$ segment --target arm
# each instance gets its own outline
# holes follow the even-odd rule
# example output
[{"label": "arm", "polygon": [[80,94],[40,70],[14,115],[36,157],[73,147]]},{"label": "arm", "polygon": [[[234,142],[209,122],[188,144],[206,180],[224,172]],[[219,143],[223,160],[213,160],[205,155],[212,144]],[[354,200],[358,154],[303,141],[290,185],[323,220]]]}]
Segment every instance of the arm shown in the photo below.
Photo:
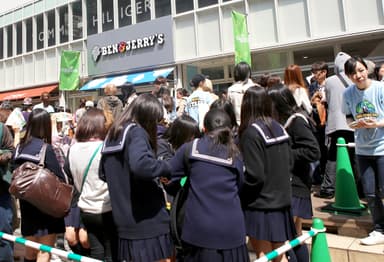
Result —
[{"label": "arm", "polygon": [[171,172],[169,164],[165,161],[157,160],[152,148],[151,148],[146,131],[140,127],[133,127],[130,131],[126,140],[125,151],[125,159],[128,159],[129,166],[133,176],[137,179],[142,179],[151,180],[157,177],[169,177]]},{"label": "arm", "polygon": [[62,169],[57,159],[53,149],[51,145],[49,144],[48,144],[45,157],[45,162],[46,168],[48,168],[50,170],[58,177],[63,181],[65,181],[65,177],[63,173]]},{"label": "arm", "polygon": [[319,146],[315,136],[314,135],[311,127],[305,120],[300,117],[296,117],[288,128],[288,132],[291,137],[293,143],[292,148],[293,157],[294,161],[298,160],[301,161],[305,161],[312,162],[320,159],[321,154]]},{"label": "arm", "polygon": [[9,162],[12,157],[12,154],[14,150],[13,141],[13,139],[11,133],[7,127],[3,123],[3,131],[1,145],[1,149],[3,152],[0,156],[0,165],[5,165]]},{"label": "arm", "polygon": [[248,193],[252,195],[260,191],[263,186],[265,180],[264,167],[265,160],[264,155],[264,149],[263,142],[257,139],[258,134],[256,130],[249,130],[253,128],[251,127],[243,133],[240,142],[240,146],[242,149],[243,158],[245,169],[244,181],[243,190],[246,195]]}]

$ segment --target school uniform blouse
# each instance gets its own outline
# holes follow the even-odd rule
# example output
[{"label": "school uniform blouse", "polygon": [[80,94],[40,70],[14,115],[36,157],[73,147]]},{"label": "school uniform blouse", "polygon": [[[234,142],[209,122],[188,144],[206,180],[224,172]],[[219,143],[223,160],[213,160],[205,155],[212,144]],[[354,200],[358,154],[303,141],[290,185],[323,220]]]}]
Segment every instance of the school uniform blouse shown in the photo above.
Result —
[{"label": "school uniform blouse", "polygon": [[148,135],[144,129],[138,125],[126,125],[123,129],[119,138],[114,141],[107,140],[102,151],[101,168],[100,178],[107,182],[111,201],[113,216],[118,232],[120,238],[131,240],[152,238],[169,233],[169,216],[165,208],[165,203],[163,191],[157,184],[156,177],[170,177],[170,167],[165,161],[157,160],[149,141]]},{"label": "school uniform blouse", "polygon": [[287,131],[290,136],[291,142],[292,155],[294,163],[292,171],[293,176],[292,187],[292,194],[297,197],[310,197],[310,193],[312,182],[310,175],[309,177],[310,169],[310,163],[320,159],[321,154],[319,146],[315,136],[312,131],[312,127],[310,126],[309,122],[300,116],[296,116],[292,121],[289,126],[285,127]]},{"label": "school uniform blouse", "polygon": [[186,174],[190,169],[189,178],[190,185],[185,208],[185,215],[181,237],[183,241],[196,246],[212,249],[231,249],[245,244],[245,228],[244,219],[239,196],[239,192],[243,177],[243,166],[242,162],[239,158],[227,159],[227,149],[223,146],[219,146],[213,147],[211,138],[206,136],[196,141],[196,148],[192,147],[192,152],[188,155],[190,166],[188,167],[184,160],[186,150],[191,150],[191,142],[182,146],[170,161],[172,168],[172,180],[177,180]]},{"label": "school uniform blouse", "polygon": [[280,124],[273,120],[271,130],[266,126],[264,122],[258,120],[256,123],[260,128],[258,128],[254,125],[249,126],[243,133],[240,138],[240,147],[242,151],[245,167],[245,181],[241,195],[244,208],[250,210],[277,210],[291,206],[291,173],[292,161],[288,135]]}]

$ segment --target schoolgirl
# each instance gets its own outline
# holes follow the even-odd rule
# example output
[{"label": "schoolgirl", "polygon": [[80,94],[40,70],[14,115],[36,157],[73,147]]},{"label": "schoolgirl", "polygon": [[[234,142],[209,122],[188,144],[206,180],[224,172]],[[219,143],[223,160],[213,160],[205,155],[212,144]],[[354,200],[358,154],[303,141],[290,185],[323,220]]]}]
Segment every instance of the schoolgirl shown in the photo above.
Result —
[{"label": "schoolgirl", "polygon": [[[311,192],[312,180],[310,176],[310,163],[319,160],[321,155],[319,146],[313,131],[315,130],[308,116],[304,110],[297,106],[296,102],[290,90],[285,85],[279,85],[268,89],[268,94],[271,98],[273,102],[276,118],[285,128],[290,137],[292,157],[294,162],[292,172],[292,209],[296,230],[298,236],[302,234],[302,219],[312,219],[313,211],[312,213]],[[309,261],[308,251],[304,244],[302,247],[301,258],[299,261]]]},{"label": "schoolgirl", "polygon": [[[246,231],[252,245],[258,257],[259,257],[283,245],[285,241],[293,238],[295,232],[292,215],[290,211],[291,201],[291,155],[289,141],[289,136],[282,126],[272,118],[272,102],[264,87],[252,86],[245,92],[241,109],[241,124],[239,128],[240,142],[240,148],[243,154],[245,169],[245,181],[242,193],[242,201],[245,214]],[[281,255],[274,261],[286,261],[286,255]]]},{"label": "schoolgirl", "polygon": [[[14,168],[27,161],[31,161],[39,164],[40,158],[39,154],[45,142],[47,145],[44,163],[45,167],[53,172],[60,180],[65,181],[65,176],[52,148],[51,143],[52,129],[50,115],[45,109],[34,109],[30,115],[27,123],[25,136],[21,140],[14,157]],[[56,239],[56,235],[60,233],[64,233],[64,218],[55,218],[44,213],[28,202],[20,199],[21,225],[21,233],[26,239],[50,246],[54,246]],[[28,262],[33,261],[46,262],[50,261],[50,253],[35,250],[27,247],[24,260]]]},{"label": "schoolgirl", "polygon": [[171,171],[170,167],[166,161],[156,159],[156,127],[163,117],[163,108],[157,98],[150,94],[144,94],[137,97],[118,119],[116,119],[108,133],[102,152],[100,176],[107,181],[111,201],[113,217],[118,231],[118,261],[163,261],[170,257],[173,249],[169,232],[169,225],[170,219],[165,207],[165,202],[162,189],[158,185],[156,179],[162,177],[170,177]]},{"label": "schoolgirl", "polygon": [[[206,114],[204,121],[205,135],[200,139],[196,139],[182,146],[176,153],[175,157],[171,159],[172,173],[172,180],[177,180],[187,174],[189,181],[188,195],[185,205],[185,217],[182,228],[181,239],[191,247],[185,252],[184,261],[236,261],[240,262],[249,260],[248,252],[245,243],[245,230],[244,219],[239,196],[239,192],[243,178],[243,165],[237,148],[233,141],[231,130],[231,120],[223,110],[213,109]],[[184,161],[187,155],[188,162]]]},{"label": "schoolgirl", "polygon": [[[71,146],[68,155],[68,168],[73,177],[74,184],[80,195],[78,201],[78,206],[80,209],[81,221],[83,222],[88,234],[88,238],[90,246],[90,257],[108,262],[117,260],[117,234],[112,215],[112,208],[107,183],[99,179],[98,173],[101,155],[101,148],[106,134],[105,121],[106,121],[102,110],[95,108],[91,108],[84,113],[78,124],[76,132],[76,143]],[[79,159],[78,155],[84,155]]]}]

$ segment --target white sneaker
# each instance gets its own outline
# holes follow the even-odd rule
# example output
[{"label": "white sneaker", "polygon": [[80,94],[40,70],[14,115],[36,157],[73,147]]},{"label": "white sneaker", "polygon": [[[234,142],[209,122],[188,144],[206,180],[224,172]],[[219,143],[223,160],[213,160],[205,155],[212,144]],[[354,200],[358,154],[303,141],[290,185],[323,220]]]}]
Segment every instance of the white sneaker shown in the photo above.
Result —
[{"label": "white sneaker", "polygon": [[369,236],[360,240],[360,243],[364,245],[371,245],[384,244],[384,234],[377,231],[372,231],[369,235]]}]

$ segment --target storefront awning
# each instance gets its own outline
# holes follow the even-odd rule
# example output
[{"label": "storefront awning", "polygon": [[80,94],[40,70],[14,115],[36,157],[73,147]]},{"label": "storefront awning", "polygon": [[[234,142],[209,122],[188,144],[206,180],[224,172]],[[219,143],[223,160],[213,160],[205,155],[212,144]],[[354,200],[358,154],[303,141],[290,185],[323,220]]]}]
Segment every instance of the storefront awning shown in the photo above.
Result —
[{"label": "storefront awning", "polygon": [[15,100],[22,99],[26,97],[35,97],[40,96],[43,92],[47,92],[49,93],[51,92],[59,86],[57,85],[49,85],[51,86],[47,86],[34,88],[19,90],[0,93],[0,101],[9,100]]},{"label": "storefront awning", "polygon": [[159,76],[167,77],[174,69],[174,67],[170,68],[167,68],[143,72],[124,75],[112,77],[107,77],[96,79],[90,81],[79,89],[83,91],[104,88],[108,84],[115,84],[117,87],[126,83],[139,84],[148,83],[152,82]]}]

